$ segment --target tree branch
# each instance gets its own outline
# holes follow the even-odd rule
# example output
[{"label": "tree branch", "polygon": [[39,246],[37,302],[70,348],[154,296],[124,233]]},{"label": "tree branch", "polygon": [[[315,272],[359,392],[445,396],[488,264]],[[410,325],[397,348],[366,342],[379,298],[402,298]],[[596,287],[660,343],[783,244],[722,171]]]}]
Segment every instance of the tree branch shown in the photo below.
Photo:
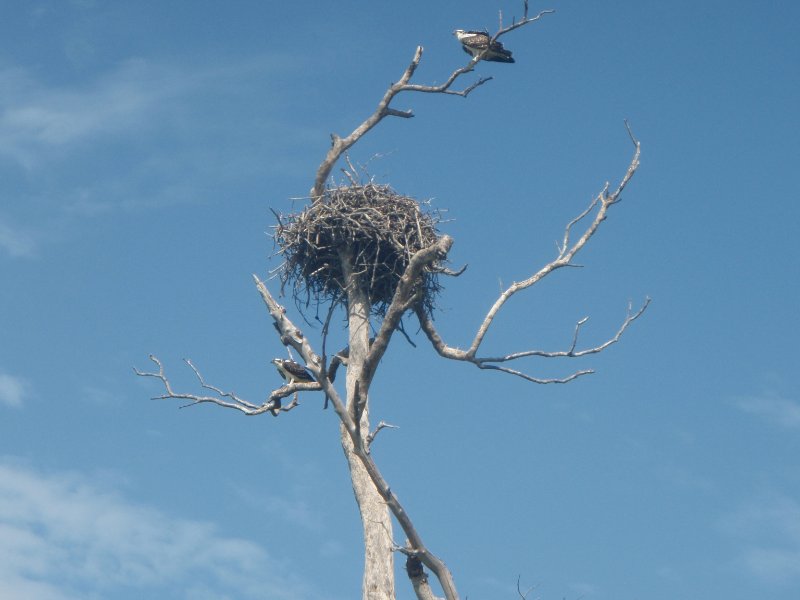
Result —
[{"label": "tree branch", "polygon": [[282,341],[296,349],[306,362],[306,366],[316,378],[325,393],[329,396],[335,411],[353,443],[354,451],[364,466],[376,489],[407,536],[410,546],[419,558],[436,576],[445,592],[446,600],[459,600],[451,573],[440,559],[429,551],[423,541],[401,503],[386,481],[369,453],[369,449],[362,439],[355,421],[324,371],[320,359],[313,350],[302,331],[294,325],[286,315],[285,309],[279,305],[261,280],[253,275],[257,288],[281,336]]},{"label": "tree branch", "polygon": [[365,390],[369,388],[374,371],[388,347],[389,342],[403,315],[418,302],[418,279],[423,269],[434,262],[443,260],[447,255],[453,243],[453,239],[447,235],[443,235],[436,243],[415,253],[410,260],[398,284],[391,302],[385,313],[379,332],[375,337],[364,365],[362,379]]},{"label": "tree branch", "polygon": [[398,429],[399,427],[395,425],[390,424],[382,420],[381,420],[373,431],[367,436],[366,441],[367,446],[370,447],[375,438],[379,432],[383,429],[387,428],[394,429]]},{"label": "tree branch", "polygon": [[626,317],[615,335],[599,345],[581,350],[576,349],[580,329],[589,317],[582,318],[576,325],[572,345],[568,351],[551,351],[531,350],[514,353],[499,357],[485,357],[477,360],[484,362],[503,362],[531,356],[552,358],[565,357],[575,358],[598,353],[618,342],[622,335],[632,322],[639,318],[650,304],[652,298],[646,297],[642,305],[636,312],[632,312],[634,307],[629,303]]},{"label": "tree branch", "polygon": [[[514,283],[501,294],[489,311],[481,324],[473,341],[467,352],[469,356],[474,357],[495,317],[507,300],[519,291],[532,286],[557,269],[567,266],[571,266],[571,261],[593,236],[602,222],[607,218],[607,212],[612,205],[620,201],[622,192],[638,168],[641,147],[639,142],[634,139],[635,152],[626,172],[618,187],[613,194],[608,195],[608,183],[584,212],[568,224],[565,234],[564,243],[557,258],[546,265],[526,280]],[[594,218],[578,240],[573,244],[569,246],[569,236],[572,226],[588,215],[597,206],[599,206]]]},{"label": "tree branch", "polygon": [[[324,192],[325,183],[333,167],[341,155],[377,124],[386,116],[397,116],[397,111],[389,110],[389,105],[395,96],[403,90],[403,86],[409,81],[417,67],[422,56],[423,48],[419,45],[411,62],[398,82],[391,84],[380,101],[375,111],[349,135],[343,138],[333,134],[331,147],[319,167],[315,179],[311,192],[312,203],[321,198]],[[413,116],[412,111],[405,111],[404,117],[409,118]]]},{"label": "tree branch", "polygon": [[[466,65],[457,69],[440,85],[428,85],[414,84],[410,82],[422,58],[423,46],[418,46],[410,63],[399,80],[390,85],[379,102],[376,110],[347,136],[343,138],[332,133],[332,145],[318,168],[310,195],[312,202],[318,201],[324,194],[326,182],[338,159],[363,136],[380,122],[384,117],[391,116],[409,118],[414,116],[412,110],[399,110],[389,107],[395,96],[404,91],[426,93],[437,93],[455,95],[466,97],[476,88],[490,81],[493,77],[482,77],[462,90],[450,89],[459,77],[474,70],[475,66],[483,59],[484,53],[472,58]],[[554,10],[545,10],[533,17],[528,17],[528,4],[527,0],[524,3],[524,18],[507,27],[501,29],[493,36],[492,41],[523,26],[539,20],[545,15],[554,13]]]},{"label": "tree branch", "polygon": [[518,575],[517,586],[517,592],[521,599],[522,600],[527,600],[527,596],[535,589],[535,585],[528,588],[525,592],[522,592],[520,585],[520,578]]},{"label": "tree branch", "polygon": [[502,18],[502,11],[500,14],[499,31],[492,37],[491,41],[494,42],[502,36],[525,25],[539,20],[546,15],[555,13],[554,9],[548,9],[541,11],[534,17],[528,17],[528,0],[524,0],[524,11],[523,18],[519,21],[512,21],[511,25],[507,27],[503,27]]},{"label": "tree branch", "polygon": [[354,451],[364,466],[378,492],[385,502],[405,533],[411,546],[417,553],[420,560],[434,572],[440,582],[448,600],[457,600],[458,597],[452,575],[442,561],[428,550],[399,500],[383,477],[360,436],[357,426],[326,374],[321,372],[320,362],[311,360],[316,356],[302,333],[285,315],[285,310],[274,299],[264,284],[255,275],[254,277],[259,291],[278,329],[301,354],[306,361],[307,366],[318,379],[325,393],[329,395],[335,410],[353,443]]},{"label": "tree branch", "polygon": [[[446,358],[473,363],[479,368],[496,370],[520,377],[535,383],[565,383],[594,372],[590,369],[577,371],[564,378],[543,379],[497,364],[531,356],[554,358],[559,357],[579,357],[601,352],[618,341],[627,328],[646,310],[650,303],[650,298],[646,298],[642,306],[634,313],[630,304],[627,316],[615,335],[600,345],[576,351],[580,331],[587,318],[580,320],[576,325],[571,346],[567,351],[530,350],[494,357],[478,357],[477,352],[496,316],[507,300],[519,291],[532,286],[557,269],[575,265],[572,261],[575,256],[589,241],[606,218],[609,208],[620,201],[622,192],[638,168],[641,148],[626,121],[626,126],[636,149],[624,176],[615,191],[609,194],[609,184],[595,197],[587,208],[567,224],[557,257],[524,281],[514,283],[502,292],[481,323],[469,348],[465,350],[447,345],[439,334],[429,316],[417,305],[415,310],[422,329],[438,354]],[[571,241],[572,229],[594,212],[594,217],[576,242]]]},{"label": "tree branch", "polygon": [[253,275],[258,290],[265,304],[283,343],[294,348],[301,356],[318,383],[312,385],[319,385],[333,405],[335,411],[350,435],[357,435],[356,425],[346,409],[344,403],[324,370],[321,358],[316,354],[303,333],[286,315],[286,311],[284,307],[277,303],[265,285],[257,276]]},{"label": "tree branch", "polygon": [[406,564],[406,571],[418,600],[442,600],[434,594],[430,586],[427,575],[424,570],[421,562],[415,554],[403,548],[397,548],[407,555]]},{"label": "tree branch", "polygon": [[[158,372],[146,372],[133,368],[136,375],[144,377],[151,377],[160,380],[165,389],[165,393],[153,399],[171,399],[188,400],[189,404],[181,406],[181,408],[206,403],[215,404],[222,407],[238,410],[249,416],[257,415],[269,412],[277,416],[278,411],[288,412],[299,404],[296,395],[298,391],[310,391],[322,389],[318,383],[295,383],[285,385],[273,391],[263,403],[258,405],[243,399],[231,392],[226,392],[213,385],[207,384],[199,371],[188,358],[183,360],[194,372],[203,388],[213,390],[218,396],[206,396],[174,391],[170,382],[166,375],[162,364],[156,356],[150,354],[149,359],[158,366]],[[289,405],[281,406],[280,400],[295,393],[295,399]]]}]

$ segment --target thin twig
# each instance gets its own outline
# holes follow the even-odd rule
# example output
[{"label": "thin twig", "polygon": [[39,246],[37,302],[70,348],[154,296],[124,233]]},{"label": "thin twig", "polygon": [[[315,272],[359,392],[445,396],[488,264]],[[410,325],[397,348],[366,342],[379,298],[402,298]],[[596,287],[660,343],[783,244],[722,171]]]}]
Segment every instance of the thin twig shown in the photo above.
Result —
[{"label": "thin twig", "polygon": [[395,429],[399,429],[399,427],[395,425],[390,424],[382,420],[381,420],[373,431],[369,433],[366,439],[366,443],[369,448],[373,441],[379,432],[383,429],[388,428]]},{"label": "thin twig", "polygon": [[522,600],[527,600],[527,596],[534,590],[536,586],[532,586],[528,588],[525,592],[522,592],[520,584],[520,576],[518,576],[516,589],[518,594]]}]

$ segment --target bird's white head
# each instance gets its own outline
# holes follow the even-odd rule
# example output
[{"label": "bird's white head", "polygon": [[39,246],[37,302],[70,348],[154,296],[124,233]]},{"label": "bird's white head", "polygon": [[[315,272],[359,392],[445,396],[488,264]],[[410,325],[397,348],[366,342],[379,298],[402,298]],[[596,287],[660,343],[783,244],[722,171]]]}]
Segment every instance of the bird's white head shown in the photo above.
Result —
[{"label": "bird's white head", "polygon": [[453,35],[455,35],[459,40],[464,36],[465,32],[465,31],[461,29],[457,29],[453,31]]}]

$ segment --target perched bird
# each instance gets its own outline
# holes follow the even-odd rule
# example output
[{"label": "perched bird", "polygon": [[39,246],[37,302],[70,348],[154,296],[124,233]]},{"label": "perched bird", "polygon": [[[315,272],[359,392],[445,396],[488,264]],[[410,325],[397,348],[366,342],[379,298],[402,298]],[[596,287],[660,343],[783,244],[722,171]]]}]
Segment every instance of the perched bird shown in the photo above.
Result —
[{"label": "perched bird", "polygon": [[461,43],[464,51],[474,57],[479,56],[482,52],[486,51],[481,60],[496,62],[511,63],[515,62],[510,51],[506,50],[499,41],[492,41],[490,35],[485,31],[468,31],[457,29],[453,33]]},{"label": "perched bird", "polygon": [[287,383],[306,383],[315,381],[311,374],[301,365],[295,361],[276,358],[271,361],[276,367],[279,373]]}]

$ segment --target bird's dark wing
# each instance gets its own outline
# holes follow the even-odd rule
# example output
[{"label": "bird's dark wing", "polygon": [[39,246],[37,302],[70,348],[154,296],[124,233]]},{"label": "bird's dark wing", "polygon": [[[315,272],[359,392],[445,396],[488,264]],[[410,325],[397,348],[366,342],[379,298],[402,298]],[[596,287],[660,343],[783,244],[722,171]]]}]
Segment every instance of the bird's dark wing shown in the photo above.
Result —
[{"label": "bird's dark wing", "polygon": [[493,41],[491,45],[491,49],[495,51],[502,52],[506,52],[503,45],[500,41]]},{"label": "bird's dark wing", "polygon": [[314,380],[310,373],[301,365],[293,361],[287,361],[289,360],[283,362],[283,366],[286,371],[299,380],[304,381],[314,381]]},{"label": "bird's dark wing", "polygon": [[461,39],[462,43],[470,47],[478,50],[482,50],[486,48],[490,39],[486,34],[479,32],[467,32],[472,34]]},{"label": "bird's dark wing", "polygon": [[515,61],[512,57],[512,53],[506,49],[498,50],[490,49],[483,58],[483,60],[494,62],[514,63]]}]

